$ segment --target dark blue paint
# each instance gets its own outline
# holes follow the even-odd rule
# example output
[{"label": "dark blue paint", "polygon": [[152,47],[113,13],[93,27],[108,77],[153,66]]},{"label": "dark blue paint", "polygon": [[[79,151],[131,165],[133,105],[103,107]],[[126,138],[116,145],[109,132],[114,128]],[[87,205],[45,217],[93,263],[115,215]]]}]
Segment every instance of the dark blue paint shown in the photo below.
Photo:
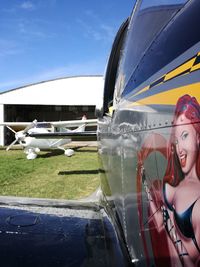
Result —
[{"label": "dark blue paint", "polygon": [[35,213],[18,209],[4,208],[0,208],[0,260],[1,266],[8,267],[22,266],[31,267],[55,267],[68,266],[72,267],[79,266],[128,266],[129,262],[123,253],[112,224],[108,218],[100,215],[99,219],[86,218],[72,217],[65,217],[53,215]]},{"label": "dark blue paint", "polygon": [[[173,60],[200,41],[199,28],[193,25],[200,25],[200,18],[199,13],[200,5],[200,1],[191,1],[191,3],[185,6],[181,13],[176,15],[165,28],[157,37],[152,44],[148,49],[138,64],[137,68],[133,72],[131,77],[123,93],[123,97],[129,93],[134,89],[145,81]],[[134,43],[134,40],[131,40],[131,43]]]}]

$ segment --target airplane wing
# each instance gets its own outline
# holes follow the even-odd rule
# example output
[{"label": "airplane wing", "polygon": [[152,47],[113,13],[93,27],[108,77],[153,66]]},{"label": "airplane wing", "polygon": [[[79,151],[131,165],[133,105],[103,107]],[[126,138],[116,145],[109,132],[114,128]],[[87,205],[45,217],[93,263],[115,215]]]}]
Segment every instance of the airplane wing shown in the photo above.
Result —
[{"label": "airplane wing", "polygon": [[1,265],[5,267],[14,267],[18,266],[35,267],[43,266],[44,267],[67,267],[65,266],[77,267],[82,266],[87,267],[91,266],[100,267],[104,266],[107,267],[114,266],[119,267],[124,266],[128,266],[129,260],[125,245],[121,241],[109,216],[101,206],[94,202],[66,201],[18,198],[16,197],[0,197],[0,238],[1,260]]},{"label": "airplane wing", "polygon": [[74,127],[79,126],[83,124],[86,124],[88,126],[96,126],[97,124],[97,119],[87,119],[83,120],[78,120],[62,121],[53,121],[48,123],[51,123],[53,126],[58,127]]},{"label": "airplane wing", "polygon": [[6,122],[0,123],[0,126],[5,126],[13,132],[16,133],[18,131],[19,131],[23,130],[24,132],[24,133],[28,131],[31,128],[35,127],[37,124],[37,120],[35,120],[31,122]]},{"label": "airplane wing", "polygon": [[[53,121],[37,122],[37,124],[44,123],[48,123],[56,127],[74,127],[82,125],[82,124],[86,124],[88,126],[96,126],[97,124],[97,119],[86,119],[84,120],[78,120],[60,121]],[[22,127],[26,127],[32,124],[32,122],[2,122],[1,124],[0,122],[0,126]]]},{"label": "airplane wing", "polygon": [[2,122],[1,124],[0,122],[0,126],[11,126],[22,127],[26,127],[32,124],[32,122]]},{"label": "airplane wing", "polygon": [[53,139],[68,138],[72,140],[73,141],[96,141],[97,139],[97,132],[95,131],[76,132],[69,131],[71,132],[63,132],[45,133],[33,133],[27,134],[28,136],[33,137],[40,139]]}]

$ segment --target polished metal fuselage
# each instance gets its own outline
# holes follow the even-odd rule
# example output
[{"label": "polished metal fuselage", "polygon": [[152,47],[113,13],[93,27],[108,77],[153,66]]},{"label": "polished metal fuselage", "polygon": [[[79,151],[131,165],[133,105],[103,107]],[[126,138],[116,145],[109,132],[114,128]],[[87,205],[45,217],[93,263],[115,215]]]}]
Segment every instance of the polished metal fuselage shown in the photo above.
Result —
[{"label": "polished metal fuselage", "polygon": [[[150,183],[164,183],[163,181],[169,161],[167,154],[171,136],[179,126],[174,123],[174,114],[178,100],[186,94],[200,101],[200,66],[199,62],[200,42],[200,35],[195,26],[200,20],[197,10],[200,10],[200,4],[197,0],[186,3],[182,0],[182,6],[173,5],[155,6],[144,8],[143,6],[137,7],[137,3],[130,20],[119,62],[114,89],[112,106],[107,108],[104,113],[99,119],[98,133],[99,139],[99,150],[101,182],[104,195],[104,201],[108,203],[120,224],[132,261],[142,266],[165,266],[163,261],[168,266],[176,266],[172,259],[166,260],[168,256],[162,254],[155,255],[156,248],[151,232],[158,230],[156,225],[150,223],[150,199],[147,195],[147,190],[139,172],[141,164],[148,176]],[[156,30],[155,23],[160,23]],[[162,188],[160,192],[163,201]],[[177,264],[182,264],[180,258]],[[109,86],[104,90],[109,90]],[[157,237],[162,239],[161,235]]]}]

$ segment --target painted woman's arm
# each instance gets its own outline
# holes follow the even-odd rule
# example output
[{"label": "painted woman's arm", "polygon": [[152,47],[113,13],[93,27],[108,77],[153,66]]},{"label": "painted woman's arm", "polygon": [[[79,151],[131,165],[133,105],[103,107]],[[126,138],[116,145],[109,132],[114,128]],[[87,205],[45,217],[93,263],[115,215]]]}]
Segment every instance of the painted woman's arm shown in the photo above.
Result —
[{"label": "painted woman's arm", "polygon": [[162,191],[161,187],[161,183],[158,183],[158,186],[154,186],[154,182],[149,185],[146,178],[145,170],[142,165],[140,172],[141,171],[142,182],[146,193],[149,205],[149,221],[153,221],[157,230],[160,231],[162,230],[164,225],[163,222],[163,209],[161,209],[161,191]]}]

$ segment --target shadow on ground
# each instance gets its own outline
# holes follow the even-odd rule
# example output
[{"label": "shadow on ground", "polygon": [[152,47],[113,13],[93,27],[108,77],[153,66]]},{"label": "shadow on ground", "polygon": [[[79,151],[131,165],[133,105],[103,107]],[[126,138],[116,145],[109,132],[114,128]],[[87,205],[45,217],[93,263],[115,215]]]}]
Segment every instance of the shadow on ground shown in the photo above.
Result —
[{"label": "shadow on ground", "polygon": [[74,170],[72,171],[61,171],[57,174],[60,175],[73,175],[88,174],[98,174],[99,172],[99,170]]}]

